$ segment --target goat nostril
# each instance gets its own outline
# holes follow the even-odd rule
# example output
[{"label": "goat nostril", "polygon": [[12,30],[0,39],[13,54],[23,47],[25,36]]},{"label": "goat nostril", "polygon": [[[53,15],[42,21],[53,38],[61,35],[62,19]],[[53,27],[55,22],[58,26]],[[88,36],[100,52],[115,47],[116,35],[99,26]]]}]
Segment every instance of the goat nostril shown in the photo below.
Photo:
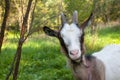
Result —
[{"label": "goat nostril", "polygon": [[78,54],[79,50],[74,50],[70,51],[70,54],[74,55]]}]

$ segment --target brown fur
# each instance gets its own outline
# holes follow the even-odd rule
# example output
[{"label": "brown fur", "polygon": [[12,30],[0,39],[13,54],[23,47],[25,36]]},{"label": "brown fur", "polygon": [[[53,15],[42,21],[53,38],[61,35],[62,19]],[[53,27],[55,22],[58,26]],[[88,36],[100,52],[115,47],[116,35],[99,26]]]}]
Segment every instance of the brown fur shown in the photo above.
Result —
[{"label": "brown fur", "polygon": [[[89,59],[88,60],[86,56],[86,60],[89,67],[87,67],[81,63],[77,64],[79,63],[74,63],[70,60],[69,59],[69,64],[72,70],[73,74],[75,78],[75,80],[105,80],[105,68],[103,63],[99,60],[94,57],[92,57]],[[91,79],[90,77],[91,75]]]}]

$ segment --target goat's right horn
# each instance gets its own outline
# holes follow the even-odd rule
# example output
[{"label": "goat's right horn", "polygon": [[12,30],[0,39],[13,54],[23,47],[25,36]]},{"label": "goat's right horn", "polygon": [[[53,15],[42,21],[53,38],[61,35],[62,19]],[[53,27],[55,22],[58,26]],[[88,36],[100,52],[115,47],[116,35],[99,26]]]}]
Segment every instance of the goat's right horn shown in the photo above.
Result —
[{"label": "goat's right horn", "polygon": [[61,16],[61,20],[63,26],[66,22],[65,16],[62,12]]},{"label": "goat's right horn", "polygon": [[73,23],[78,24],[78,12],[75,10],[73,14]]}]

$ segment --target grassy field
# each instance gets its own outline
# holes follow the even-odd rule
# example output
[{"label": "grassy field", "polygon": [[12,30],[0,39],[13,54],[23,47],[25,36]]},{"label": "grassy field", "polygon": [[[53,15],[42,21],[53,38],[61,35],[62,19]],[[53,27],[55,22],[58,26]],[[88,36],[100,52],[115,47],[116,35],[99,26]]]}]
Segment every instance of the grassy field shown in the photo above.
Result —
[{"label": "grassy field", "polygon": [[[21,60],[19,72],[18,80],[73,80],[72,74],[70,70],[66,65],[65,57],[60,53],[60,46],[58,40],[54,38],[51,38],[47,36],[36,35],[34,35],[28,39],[23,46],[23,48]],[[98,51],[106,45],[111,44],[120,44],[120,26],[115,26],[117,27],[110,27],[99,30],[94,34],[96,35],[91,35],[89,31],[90,30],[86,31],[85,41],[87,52],[85,53],[91,53],[97,51]],[[17,40],[14,34],[9,33],[7,37],[4,42],[2,54],[1,52],[0,57],[0,80],[5,80],[6,75],[8,72],[16,50],[17,44]],[[12,78],[10,79],[12,80]]]}]

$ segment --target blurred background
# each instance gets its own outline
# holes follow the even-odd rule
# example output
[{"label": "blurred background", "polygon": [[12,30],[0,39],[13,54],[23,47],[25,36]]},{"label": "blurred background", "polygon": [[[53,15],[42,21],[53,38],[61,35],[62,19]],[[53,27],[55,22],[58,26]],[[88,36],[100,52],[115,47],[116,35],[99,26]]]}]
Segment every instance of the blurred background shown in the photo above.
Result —
[{"label": "blurred background", "polygon": [[[89,16],[93,11],[94,16],[91,22],[91,25],[88,26],[85,31],[86,35],[85,36],[86,54],[90,54],[94,52],[98,51],[108,44],[120,44],[120,4],[119,6],[120,0],[0,0],[0,80],[16,80],[15,77],[19,80],[73,80],[73,78],[70,70],[66,65],[65,57],[61,54],[60,46],[58,41],[56,38],[52,38],[45,35],[42,28],[45,26],[47,26],[53,29],[58,30],[61,26],[61,18],[60,14],[63,12],[66,16],[69,24],[72,20],[72,16],[74,11],[77,10],[78,12],[79,25],[83,23]],[[16,54],[20,54],[21,55],[16,55]],[[16,70],[18,70],[17,74]],[[6,78],[9,77],[8,79]]]}]

